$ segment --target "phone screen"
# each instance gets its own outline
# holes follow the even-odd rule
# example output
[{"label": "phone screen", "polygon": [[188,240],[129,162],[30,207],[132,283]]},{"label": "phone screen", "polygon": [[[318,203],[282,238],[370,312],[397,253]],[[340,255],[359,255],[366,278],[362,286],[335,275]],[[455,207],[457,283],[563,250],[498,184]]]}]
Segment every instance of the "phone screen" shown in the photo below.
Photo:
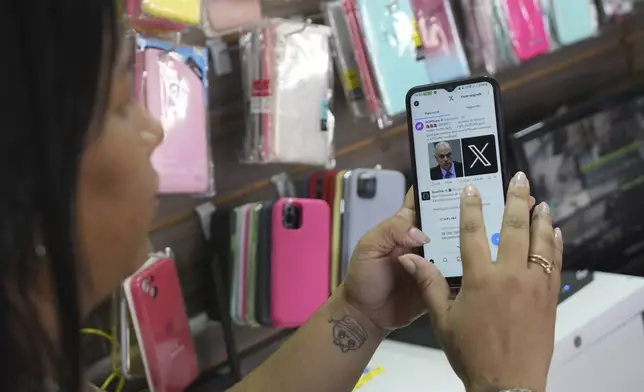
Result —
[{"label": "phone screen", "polygon": [[493,261],[496,259],[505,201],[504,192],[504,182],[497,116],[495,86],[485,78],[474,82],[461,82],[448,88],[449,84],[412,90],[408,96],[410,131],[417,180],[416,188],[420,222],[419,226],[431,239],[430,243],[424,246],[424,257],[438,267],[446,278],[457,278],[462,276],[462,267],[459,244],[460,199],[463,188],[469,184],[476,186],[482,196],[484,220]]}]

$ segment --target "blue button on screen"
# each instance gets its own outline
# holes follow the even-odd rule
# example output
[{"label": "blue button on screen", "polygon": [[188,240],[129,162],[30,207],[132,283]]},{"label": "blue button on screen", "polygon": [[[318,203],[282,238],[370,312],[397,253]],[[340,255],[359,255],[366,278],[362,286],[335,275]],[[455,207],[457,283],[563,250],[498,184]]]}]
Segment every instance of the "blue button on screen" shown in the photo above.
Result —
[{"label": "blue button on screen", "polygon": [[493,235],[492,234],[491,240],[493,245],[498,246],[500,241],[500,235],[501,234],[497,233]]}]

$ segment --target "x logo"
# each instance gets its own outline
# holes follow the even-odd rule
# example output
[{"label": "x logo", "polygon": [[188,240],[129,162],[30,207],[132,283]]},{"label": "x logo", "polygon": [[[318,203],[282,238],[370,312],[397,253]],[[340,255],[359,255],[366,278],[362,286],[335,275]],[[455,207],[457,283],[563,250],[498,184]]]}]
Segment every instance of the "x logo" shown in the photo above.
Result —
[{"label": "x logo", "polygon": [[449,96],[449,101],[454,101],[454,97],[453,96]]},{"label": "x logo", "polygon": [[490,143],[486,143],[484,147],[481,149],[474,145],[469,145],[468,147],[471,151],[476,157],[476,159],[475,159],[469,169],[473,168],[476,163],[479,162],[484,166],[486,167],[490,167],[492,165],[488,159],[483,155],[484,151],[488,148],[489,144]]}]

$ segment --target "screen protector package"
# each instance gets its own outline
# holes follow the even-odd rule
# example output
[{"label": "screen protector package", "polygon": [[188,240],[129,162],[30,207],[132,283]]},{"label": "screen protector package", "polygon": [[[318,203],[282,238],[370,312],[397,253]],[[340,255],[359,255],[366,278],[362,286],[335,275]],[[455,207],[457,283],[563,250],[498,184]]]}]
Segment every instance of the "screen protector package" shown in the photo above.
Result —
[{"label": "screen protector package", "polygon": [[411,2],[418,25],[418,30],[422,39],[426,63],[430,78],[434,82],[443,82],[466,77],[470,75],[470,70],[456,24],[451,4],[448,0],[412,0]]},{"label": "screen protector package", "polygon": [[334,55],[336,66],[340,74],[340,77],[346,98],[354,115],[359,118],[365,117],[368,113],[368,109],[361,83],[360,76],[347,20],[342,0],[336,0],[322,3],[322,7],[326,24],[331,27],[333,35]]},{"label": "screen protector package", "polygon": [[406,111],[405,102],[406,94],[414,86],[429,84],[433,81],[427,71],[424,49],[412,8],[409,0],[355,0],[356,8],[366,46],[384,108],[389,117],[402,114]]},{"label": "screen protector package", "polygon": [[207,37],[216,37],[236,32],[239,29],[260,22],[262,17],[262,9],[260,0],[202,0],[202,29]]},{"label": "screen protector package", "polygon": [[183,24],[171,21],[152,17],[143,13],[142,8],[141,0],[125,0],[124,5],[126,17],[132,26],[138,29],[161,31],[180,31],[184,29],[184,25]]},{"label": "screen protector package", "polygon": [[159,121],[164,131],[164,140],[151,156],[152,163],[159,176],[159,191],[163,194],[189,194],[203,196],[214,196],[214,167],[210,149],[207,117],[208,113],[207,91],[208,85],[208,58],[206,49],[201,47],[183,46],[164,41],[148,38],[138,35],[137,40],[137,51],[135,57],[135,87],[137,96],[154,118]]},{"label": "screen protector package", "polygon": [[251,163],[297,163],[328,166],[334,163],[334,150],[333,145],[335,120],[330,108],[333,92],[333,70],[329,42],[331,31],[328,26],[315,25],[300,21],[272,19],[241,35],[240,40],[247,110],[250,114],[247,124],[243,161]]},{"label": "screen protector package", "polygon": [[368,59],[365,42],[362,33],[356,7],[356,0],[343,0],[344,8],[353,47],[358,70],[363,91],[371,116],[372,121],[376,122],[379,128],[383,129],[389,126],[393,123],[391,118],[385,110],[378,91],[376,85],[373,72]]}]

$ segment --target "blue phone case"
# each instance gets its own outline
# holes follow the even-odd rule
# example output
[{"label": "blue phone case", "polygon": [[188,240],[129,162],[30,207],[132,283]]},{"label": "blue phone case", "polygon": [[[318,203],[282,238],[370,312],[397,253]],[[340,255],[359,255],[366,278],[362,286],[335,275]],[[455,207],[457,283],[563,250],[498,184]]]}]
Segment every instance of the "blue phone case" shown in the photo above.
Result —
[{"label": "blue phone case", "polygon": [[357,0],[357,10],[367,49],[379,90],[380,96],[385,110],[390,117],[403,113],[406,109],[405,97],[410,88],[416,86],[431,83],[423,56],[418,54],[423,51],[422,43],[419,48],[414,38],[418,36],[413,12],[409,0]]},{"label": "blue phone case", "polygon": [[593,36],[597,31],[598,26],[595,13],[594,12],[590,0],[553,0],[552,5],[552,14],[554,22],[557,39],[561,45],[569,45],[584,40]]}]

